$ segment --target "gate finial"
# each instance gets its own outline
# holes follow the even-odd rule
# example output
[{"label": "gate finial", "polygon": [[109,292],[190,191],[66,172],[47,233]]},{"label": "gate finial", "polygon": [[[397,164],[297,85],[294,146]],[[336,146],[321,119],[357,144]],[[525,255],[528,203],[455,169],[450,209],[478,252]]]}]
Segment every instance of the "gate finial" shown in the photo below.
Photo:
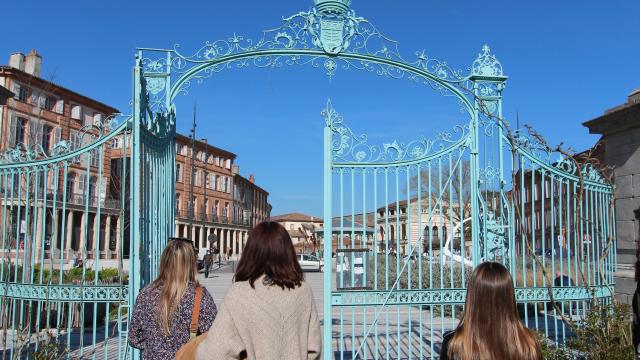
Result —
[{"label": "gate finial", "polygon": [[350,7],[351,0],[314,0],[316,9],[321,13],[326,14],[342,14],[347,13]]}]

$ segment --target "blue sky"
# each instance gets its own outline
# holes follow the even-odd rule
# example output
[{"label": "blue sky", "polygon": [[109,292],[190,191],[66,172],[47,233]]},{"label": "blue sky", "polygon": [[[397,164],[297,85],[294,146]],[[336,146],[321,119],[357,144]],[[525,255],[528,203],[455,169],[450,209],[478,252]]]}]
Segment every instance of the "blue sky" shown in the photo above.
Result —
[{"label": "blue sky", "polygon": [[[606,109],[624,102],[628,93],[640,86],[640,29],[638,25],[639,1],[484,1],[375,1],[353,0],[352,9],[375,24],[381,31],[400,42],[400,48],[406,59],[414,59],[416,51],[425,49],[428,54],[460,69],[469,67],[484,43],[488,43],[503,65],[509,80],[504,96],[504,114],[512,120],[518,112],[522,124],[531,124],[552,143],[563,142],[580,151],[597,141],[580,123],[598,116]],[[319,114],[329,97],[355,131],[369,134],[371,142],[408,141],[420,133],[428,137],[464,121],[455,103],[407,81],[386,79],[354,71],[341,71],[330,81],[322,70],[309,67],[291,67],[282,69],[250,69],[227,71],[192,89],[189,96],[178,99],[179,131],[186,133],[190,126],[193,103],[197,101],[199,112],[198,137],[207,137],[209,142],[238,154],[237,162],[243,175],[256,174],[257,183],[269,191],[274,214],[296,211],[322,215],[322,119]],[[184,50],[194,49],[208,40],[226,38],[235,33],[256,38],[261,30],[278,26],[282,17],[310,8],[312,0],[284,1],[77,1],[37,1],[12,2],[10,9],[13,15],[4,17],[4,35],[0,45],[0,54],[6,62],[10,53],[35,48],[43,55],[43,75],[62,85],[114,106],[125,113],[130,113],[131,73],[135,46],[169,48],[178,42]]]}]

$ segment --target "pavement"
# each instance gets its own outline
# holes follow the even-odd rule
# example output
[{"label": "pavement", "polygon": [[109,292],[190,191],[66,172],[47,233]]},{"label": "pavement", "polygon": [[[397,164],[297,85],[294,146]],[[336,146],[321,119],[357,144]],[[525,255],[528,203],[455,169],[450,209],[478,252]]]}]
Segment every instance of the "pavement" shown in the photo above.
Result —
[{"label": "pavement", "polygon": [[[334,308],[331,322],[333,335],[332,346],[335,359],[345,360],[382,358],[391,359],[406,359],[437,358],[440,346],[442,332],[454,327],[454,320],[429,311],[428,307],[408,306],[368,307],[350,307]],[[235,264],[231,262],[224,264],[221,268],[211,272],[209,278],[205,278],[203,274],[199,275],[198,281],[205,286],[212,295],[215,301],[219,306],[232,283],[233,271]],[[323,273],[306,272],[304,277],[312,289],[321,324],[324,324],[323,313]],[[373,321],[378,315],[378,322]]]}]

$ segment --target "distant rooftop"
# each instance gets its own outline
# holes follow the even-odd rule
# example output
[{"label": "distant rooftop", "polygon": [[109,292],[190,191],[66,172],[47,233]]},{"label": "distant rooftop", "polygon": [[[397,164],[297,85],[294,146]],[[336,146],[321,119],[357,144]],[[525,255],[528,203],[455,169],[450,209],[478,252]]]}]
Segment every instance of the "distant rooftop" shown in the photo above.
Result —
[{"label": "distant rooftop", "polygon": [[282,222],[290,221],[303,222],[310,222],[323,223],[323,218],[319,217],[308,215],[301,213],[288,213],[283,215],[271,216],[270,219],[271,221]]}]

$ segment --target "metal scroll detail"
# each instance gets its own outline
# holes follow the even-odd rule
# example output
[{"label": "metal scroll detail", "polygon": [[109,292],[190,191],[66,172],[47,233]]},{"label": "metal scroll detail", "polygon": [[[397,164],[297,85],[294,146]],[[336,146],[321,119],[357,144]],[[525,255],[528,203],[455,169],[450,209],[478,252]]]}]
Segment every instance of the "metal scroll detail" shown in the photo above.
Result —
[{"label": "metal scroll detail", "polygon": [[[147,78],[147,86],[150,108],[157,112],[157,106],[167,106],[165,102],[167,96],[172,99],[180,93],[187,94],[194,83],[198,84],[218,73],[230,69],[240,69],[252,66],[260,68],[279,68],[295,65],[309,65],[323,70],[331,79],[339,70],[357,69],[387,78],[408,80],[415,83],[429,86],[443,95],[458,97],[464,109],[469,112],[473,111],[471,103],[462,99],[472,92],[472,76],[493,74],[502,77],[502,67],[486,45],[473,64],[467,71],[456,69],[445,62],[428,56],[425,50],[415,51],[412,58],[406,58],[401,54],[398,43],[381,32],[368,20],[357,15],[350,7],[350,1],[317,1],[312,9],[283,18],[281,26],[263,31],[259,37],[253,38],[235,33],[224,39],[205,42],[201,47],[190,53],[186,53],[179,44],[168,50],[144,50],[140,59],[143,73],[155,75]],[[484,84],[485,92],[491,92],[490,85]],[[171,76],[175,76],[169,90],[168,81]]]},{"label": "metal scroll detail", "polygon": [[81,149],[85,149],[89,150],[102,140],[112,137],[119,126],[126,122],[129,117],[121,114],[114,114],[104,119],[97,119],[92,123],[85,125],[78,130],[77,143],[73,144],[68,140],[61,140],[57,143],[52,145],[50,150],[44,148],[40,142],[36,142],[32,144],[19,143],[0,154],[0,164],[10,164],[30,162],[42,160],[49,160]]},{"label": "metal scroll detail", "polygon": [[333,135],[332,144],[333,160],[343,162],[366,163],[414,161],[422,160],[438,152],[457,146],[469,146],[469,125],[456,125],[451,132],[442,131],[437,134],[435,139],[428,139],[422,136],[407,143],[395,141],[378,145],[368,144],[368,136],[364,134],[359,135],[346,125],[342,116],[332,106],[331,101],[328,101],[327,106],[321,113],[325,120],[325,125],[332,130]]}]

